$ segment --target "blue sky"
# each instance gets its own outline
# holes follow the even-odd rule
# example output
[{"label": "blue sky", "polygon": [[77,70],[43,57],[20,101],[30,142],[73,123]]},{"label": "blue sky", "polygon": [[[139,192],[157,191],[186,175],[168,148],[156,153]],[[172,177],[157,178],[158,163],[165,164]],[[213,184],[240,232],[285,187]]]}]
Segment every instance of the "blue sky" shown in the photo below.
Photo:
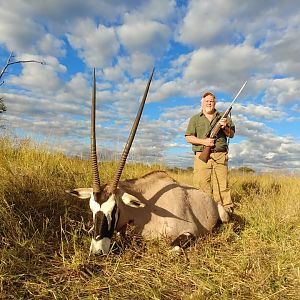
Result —
[{"label": "blue sky", "polygon": [[11,66],[3,78],[0,92],[7,106],[7,112],[1,114],[1,123],[6,123],[7,133],[49,144],[50,148],[74,155],[86,155],[89,150],[89,122],[92,70],[96,67],[97,79],[97,132],[98,152],[105,156],[117,158],[122,150],[151,71],[155,65],[155,72],[142,119],[129,159],[142,161],[146,163],[161,163],[175,167],[189,167],[194,163],[190,145],[185,142],[184,135],[189,118],[200,110],[200,95],[208,89],[217,95],[217,108],[224,111],[244,82],[249,81],[233,108],[232,117],[236,125],[236,135],[230,142],[230,168],[247,166],[260,171],[283,171],[300,173],[300,136],[299,132],[300,92],[300,63],[298,58],[300,51],[300,5],[298,1],[239,1],[235,0],[187,1],[157,0],[140,1],[60,0],[29,1],[15,0],[8,1],[0,0],[0,67],[4,66],[11,51],[15,53],[17,59],[33,59],[45,61],[46,65],[32,63]]}]

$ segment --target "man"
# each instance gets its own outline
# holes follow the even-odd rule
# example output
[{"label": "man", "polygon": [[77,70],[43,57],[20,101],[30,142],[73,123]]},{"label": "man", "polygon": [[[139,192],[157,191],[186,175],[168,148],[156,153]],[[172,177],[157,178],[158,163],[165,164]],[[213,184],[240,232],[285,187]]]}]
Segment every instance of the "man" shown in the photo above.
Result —
[{"label": "man", "polygon": [[[212,195],[215,201],[222,204],[227,212],[232,213],[233,209],[233,203],[231,199],[230,190],[228,186],[228,148],[227,137],[232,138],[235,132],[235,126],[229,118],[222,118],[222,114],[215,109],[216,101],[215,95],[211,92],[205,92],[202,97],[201,104],[202,108],[201,112],[195,115],[190,120],[185,135],[186,141],[192,144],[192,149],[194,153],[194,185],[207,193]],[[220,119],[221,128],[217,135],[216,139],[208,138],[207,134],[211,128]],[[205,146],[212,146],[212,150],[208,162],[206,163],[199,159],[199,155],[203,150]]]}]

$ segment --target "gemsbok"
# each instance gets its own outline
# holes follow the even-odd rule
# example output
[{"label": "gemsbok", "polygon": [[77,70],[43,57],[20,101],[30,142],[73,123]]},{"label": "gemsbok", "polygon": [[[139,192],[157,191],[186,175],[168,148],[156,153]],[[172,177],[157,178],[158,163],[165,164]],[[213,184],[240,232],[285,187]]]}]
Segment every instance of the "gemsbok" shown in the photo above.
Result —
[{"label": "gemsbok", "polygon": [[222,206],[218,204],[208,195],[193,187],[181,184],[170,177],[167,173],[160,171],[152,172],[136,179],[120,181],[121,174],[123,169],[133,141],[147,96],[154,72],[153,68],[145,90],[137,115],[121,157],[119,165],[111,184],[100,185],[96,149],[95,120],[96,88],[95,69],[93,76],[93,85],[91,119],[91,157],[93,176],[93,188],[78,188],[67,192],[82,199],[89,199],[89,205],[93,215],[93,235],[90,248],[90,254],[107,254],[110,249],[111,240],[115,231],[120,232],[124,230],[128,224],[132,224],[135,232],[146,239],[157,238],[167,238],[172,241],[171,245],[178,251],[183,242],[187,242],[196,238],[210,233],[219,220],[225,222],[229,221],[229,216]]}]

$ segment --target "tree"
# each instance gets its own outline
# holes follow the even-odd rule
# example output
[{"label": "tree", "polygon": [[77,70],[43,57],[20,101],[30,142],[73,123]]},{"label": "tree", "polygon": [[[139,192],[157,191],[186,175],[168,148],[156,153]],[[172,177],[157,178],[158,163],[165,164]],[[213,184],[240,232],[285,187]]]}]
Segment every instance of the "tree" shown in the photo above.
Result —
[{"label": "tree", "polygon": [[11,52],[9,57],[5,65],[1,71],[0,76],[0,87],[4,82],[3,80],[1,83],[2,78],[8,67],[15,64],[32,63],[37,63],[42,64],[42,65],[46,63],[40,61],[34,60],[20,60],[14,61],[14,57],[13,52]]},{"label": "tree", "polygon": [[6,112],[6,107],[3,101],[3,98],[0,98],[0,113],[4,112],[5,110]]},{"label": "tree", "polygon": [[[6,111],[6,107],[3,101],[3,98],[0,98],[0,114]],[[0,129],[2,129],[6,127],[4,125],[0,123]],[[1,123],[1,118],[0,121]]]},{"label": "tree", "polygon": [[[13,52],[11,52],[7,61],[0,73],[0,86],[3,85],[4,81],[1,81],[4,74],[9,66],[16,64],[31,63],[38,63],[44,65],[45,63],[40,61],[34,60],[14,60],[15,56],[14,57]],[[6,106],[2,97],[0,97],[0,114],[6,111]],[[0,128],[3,128],[3,126],[0,126]]]},{"label": "tree", "polygon": [[255,173],[255,170],[251,169],[252,168],[245,166],[241,166],[243,167],[239,167],[238,170],[239,171],[245,173]]}]

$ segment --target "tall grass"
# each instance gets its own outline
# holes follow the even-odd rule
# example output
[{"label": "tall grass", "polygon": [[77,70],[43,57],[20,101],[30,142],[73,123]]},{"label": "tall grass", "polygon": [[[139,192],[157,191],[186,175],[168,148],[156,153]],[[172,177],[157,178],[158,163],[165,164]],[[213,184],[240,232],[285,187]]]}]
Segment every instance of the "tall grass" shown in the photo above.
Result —
[{"label": "tall grass", "polygon": [[[169,250],[168,241],[144,241],[128,233],[131,243],[123,245],[116,235],[112,253],[106,256],[88,256],[90,237],[88,231],[90,224],[90,215],[87,203],[71,197],[63,191],[70,188],[91,186],[91,173],[89,163],[83,160],[70,158],[58,153],[50,153],[43,147],[34,145],[28,140],[1,139],[0,144],[0,256],[0,299],[300,299],[300,178],[273,174],[265,175],[232,175],[230,179],[233,197],[236,204],[236,215],[234,221],[218,227],[212,235],[197,241],[180,256],[172,254]],[[124,171],[123,178],[137,177],[155,169],[165,169],[160,166],[147,167],[141,164],[129,164]],[[99,163],[100,176],[103,183],[112,179],[117,163]],[[170,175],[181,182],[191,184],[192,180],[190,172],[177,172]]]}]

